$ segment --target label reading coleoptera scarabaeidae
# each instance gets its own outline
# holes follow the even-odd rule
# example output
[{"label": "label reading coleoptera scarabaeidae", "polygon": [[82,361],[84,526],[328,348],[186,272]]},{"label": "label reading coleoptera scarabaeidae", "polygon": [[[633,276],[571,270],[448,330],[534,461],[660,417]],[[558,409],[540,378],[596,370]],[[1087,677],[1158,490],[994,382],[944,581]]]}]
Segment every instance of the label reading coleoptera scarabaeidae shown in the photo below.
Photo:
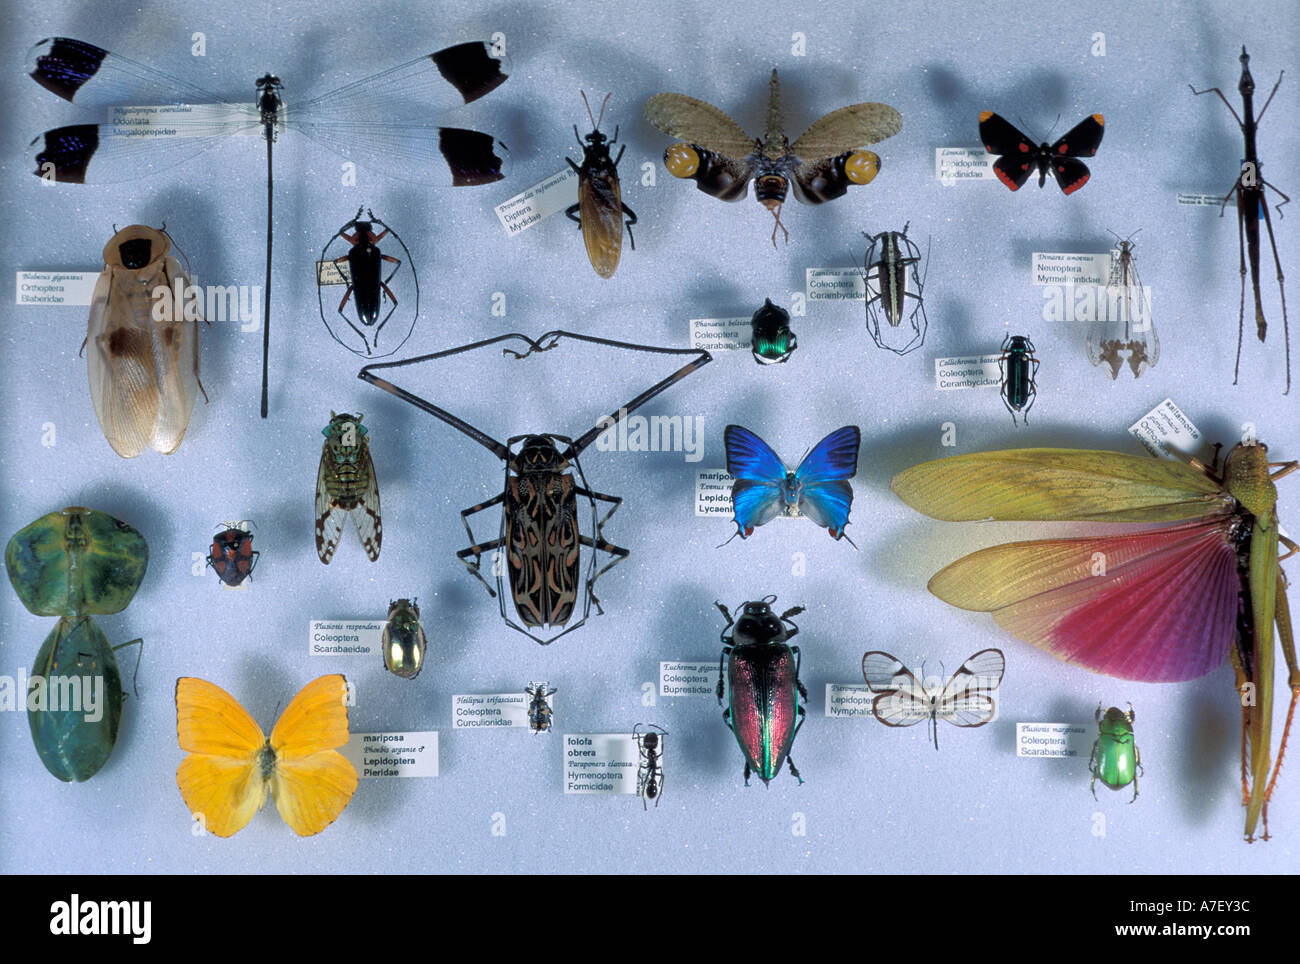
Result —
[{"label": "label reading coleoptera scarabaeidae", "polygon": [[1105,285],[1109,278],[1113,259],[1109,252],[1097,254],[1087,253],[1033,252],[1031,265],[1032,283],[1038,286],[1075,284],[1082,285]]},{"label": "label reading coleoptera scarabaeidae", "polygon": [[681,661],[660,661],[659,696],[670,697],[711,696],[716,698],[716,688],[719,678],[717,660],[703,662]]},{"label": "label reading coleoptera scarabaeidae", "polygon": [[937,390],[945,390],[997,387],[1001,385],[1000,353],[975,356],[941,358],[935,359],[935,381]]},{"label": "label reading coleoptera scarabaeidae", "polygon": [[[461,730],[513,728],[528,728],[528,698],[521,688],[519,693],[452,695],[452,725],[454,729]],[[554,707],[554,696],[548,698],[549,703]]]},{"label": "label reading coleoptera scarabaeidae", "polygon": [[1017,722],[1016,727],[1017,757],[1062,758],[1089,757],[1096,728],[1083,725],[1056,723],[1031,723]]},{"label": "label reading coleoptera scarabaeidae", "polygon": [[732,515],[731,490],[734,480],[732,476],[723,469],[697,470],[695,493],[695,516],[728,516]]},{"label": "label reading coleoptera scarabaeidae", "polygon": [[438,731],[417,731],[386,733],[351,733],[348,742],[338,751],[353,764],[359,776],[366,778],[438,777]]},{"label": "label reading coleoptera scarabaeidae", "polygon": [[996,159],[996,155],[991,155],[979,148],[951,147],[939,147],[935,153],[935,178],[948,187],[960,182],[990,179],[995,179],[992,165]]},{"label": "label reading coleoptera scarabaeidae", "polygon": [[1203,444],[1204,438],[1201,432],[1171,399],[1167,398],[1128,429],[1130,433],[1141,442],[1152,456],[1179,460],[1178,452],[1184,455],[1195,455]]},{"label": "label reading coleoptera scarabaeidae", "polygon": [[712,318],[690,319],[690,348],[703,349],[711,351],[741,349],[750,349],[752,341],[752,330],[751,318]]},{"label": "label reading coleoptera scarabaeidae", "polygon": [[89,306],[100,272],[18,271],[16,275],[15,305],[44,305]]},{"label": "label reading coleoptera scarabaeidae", "polygon": [[872,706],[875,696],[865,684],[826,684],[825,717],[873,717]]},{"label": "label reading coleoptera scarabaeidae", "polygon": [[[564,766],[564,794],[632,795],[637,793],[637,774],[640,757],[637,742],[631,734],[565,734],[563,738]],[[664,741],[661,736],[658,748],[662,764]]]},{"label": "label reading coleoptera scarabaeidae", "polygon": [[311,620],[309,626],[309,654],[313,656],[362,656],[380,653],[382,632],[386,624],[386,619],[372,620]]},{"label": "label reading coleoptera scarabaeidae", "polygon": [[858,267],[837,267],[833,268],[806,268],[806,297],[808,301],[816,300],[841,301],[866,300],[866,287],[862,269]]},{"label": "label reading coleoptera scarabaeidae", "polygon": [[567,168],[529,188],[499,205],[494,209],[508,235],[515,236],[553,214],[561,211],[578,202],[578,174],[571,169]]}]

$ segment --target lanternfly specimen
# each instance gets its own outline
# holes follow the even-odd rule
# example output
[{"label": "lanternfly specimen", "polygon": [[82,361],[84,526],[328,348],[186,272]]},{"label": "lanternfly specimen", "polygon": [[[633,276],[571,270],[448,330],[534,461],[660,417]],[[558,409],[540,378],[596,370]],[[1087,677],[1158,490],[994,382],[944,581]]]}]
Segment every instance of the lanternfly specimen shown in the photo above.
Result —
[{"label": "lanternfly specimen", "polygon": [[[388,225],[369,212],[367,221],[361,219],[363,209],[359,208],[355,217],[337,231],[324,248],[317,266],[318,299],[322,319],[333,338],[355,354],[371,357],[384,357],[397,351],[410,336],[419,313],[419,287],[411,256],[403,241]],[[326,306],[326,289],[341,282],[346,286],[337,308]],[[410,293],[400,299],[393,291],[394,279],[405,268]],[[331,257],[330,252],[335,240],[342,240],[348,247],[346,253]],[[399,258],[380,249],[381,241],[388,250],[400,249],[405,258]],[[393,317],[400,307],[404,314],[394,323]],[[340,319],[348,328],[340,328],[335,318]],[[384,330],[391,321],[393,325],[385,335]],[[381,333],[385,339],[381,350]]]},{"label": "lanternfly specimen", "polygon": [[1091,323],[1087,340],[1088,356],[1093,365],[1107,364],[1113,379],[1117,377],[1122,365],[1127,361],[1136,379],[1149,367],[1154,367],[1159,358],[1160,344],[1151,317],[1149,297],[1139,278],[1132,239],[1118,239],[1118,244],[1113,254],[1111,270],[1105,290],[1105,305],[1098,304],[1096,320]]},{"label": "lanternfly specimen", "polygon": [[1104,135],[1104,116],[1098,113],[1090,115],[1050,146],[1045,142],[1037,146],[1023,133],[999,115],[991,111],[985,111],[980,114],[979,128],[981,141],[989,154],[1002,155],[994,162],[993,170],[1000,181],[1012,191],[1017,191],[1036,171],[1042,188],[1049,169],[1065,195],[1069,195],[1083,187],[1091,177],[1088,167],[1076,158],[1095,156]]},{"label": "lanternfly specimen", "polygon": [[325,439],[318,471],[316,491],[316,523],[315,536],[318,555],[323,563],[329,564],[339,542],[346,517],[350,514],[354,521],[364,550],[372,562],[378,560],[382,539],[382,523],[376,474],[369,450],[366,427],[361,424],[362,415],[336,414],[331,411],[331,421],[322,431]]},{"label": "lanternfly specimen", "polygon": [[789,236],[780,220],[781,208],[792,186],[797,200],[817,205],[843,196],[852,184],[867,184],[877,175],[881,161],[875,153],[861,149],[895,135],[902,127],[902,118],[894,108],[881,103],[859,103],[833,111],[814,123],[791,144],[784,131],[779,80],[775,68],[771,76],[767,125],[763,139],[753,138],[723,111],[703,101],[677,93],[661,93],[650,98],[643,109],[647,122],[680,141],[665,151],[665,167],[676,177],[693,179],[699,189],[726,202],[744,198],[749,180],[754,178],[756,199],[772,213],[775,221],[771,239],[775,246],[777,229]]},{"label": "lanternfly specimen", "polygon": [[627,146],[621,147],[617,157],[611,159],[610,150],[618,138],[618,125],[611,140],[598,131],[609,96],[602,103],[600,118],[593,117],[584,91],[583,96],[593,128],[583,141],[575,124],[574,132],[584,152],[581,168],[572,160],[566,158],[570,167],[579,175],[579,202],[566,209],[565,215],[580,225],[589,259],[598,276],[608,279],[615,273],[620,259],[625,216],[630,246],[636,250],[631,228],[637,221],[635,213],[622,201],[617,166]]}]

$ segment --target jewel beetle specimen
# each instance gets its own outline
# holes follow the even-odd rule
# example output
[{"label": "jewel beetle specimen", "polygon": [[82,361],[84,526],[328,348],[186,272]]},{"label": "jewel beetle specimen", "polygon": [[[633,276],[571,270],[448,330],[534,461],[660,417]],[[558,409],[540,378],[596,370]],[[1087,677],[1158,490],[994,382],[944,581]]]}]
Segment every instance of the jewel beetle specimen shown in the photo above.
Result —
[{"label": "jewel beetle specimen", "polygon": [[1035,349],[1028,336],[1013,336],[1008,333],[1002,344],[999,364],[1001,375],[1000,394],[1016,425],[1016,413],[1020,412],[1026,426],[1028,412],[1036,398],[1036,377],[1040,363],[1035,354]]},{"label": "jewel beetle specimen", "polygon": [[[869,245],[864,261],[866,293],[866,328],[877,347],[905,356],[923,344],[928,325],[924,309],[923,292],[925,276],[918,268],[922,261],[920,250],[907,236],[909,221],[900,232],[882,232],[874,236],[864,233]],[[881,325],[882,317],[889,329],[899,329],[905,320],[912,336],[900,347],[895,347],[884,340]]]},{"label": "jewel beetle specimen", "polygon": [[552,687],[548,689],[548,684],[545,680],[541,682],[530,682],[525,689],[525,694],[528,698],[527,715],[530,729],[536,733],[547,732],[551,730],[553,719],[553,709],[549,698],[558,691]]},{"label": "jewel beetle specimen", "polygon": [[977,652],[964,662],[942,687],[928,686],[894,656],[882,651],[867,651],[862,659],[862,672],[869,689],[877,694],[872,704],[873,715],[882,724],[892,727],[908,727],[927,720],[937,752],[938,721],[942,720],[960,727],[980,727],[991,721],[997,713],[993,694],[1005,674],[1005,659],[1001,649],[991,648]]},{"label": "jewel beetle specimen", "polygon": [[[663,746],[663,737],[667,736],[667,731],[655,724],[638,724],[634,727],[633,738],[638,748],[637,793],[643,801],[643,809],[648,809],[648,800],[654,800],[656,808],[659,804],[664,784],[664,774],[662,762]],[[647,727],[642,733],[642,726]]]},{"label": "jewel beetle specimen", "polygon": [[[370,357],[385,357],[394,353],[409,339],[419,313],[419,284],[409,250],[391,227],[366,210],[367,220],[360,219],[364,208],[359,208],[355,217],[336,232],[322,251],[317,271],[318,300],[322,319],[334,340],[355,354]],[[346,288],[336,309],[327,310],[325,288],[334,286],[333,279],[341,276]],[[410,303],[404,304],[393,291],[394,279],[404,266],[409,277]],[[347,252],[331,258],[330,251],[337,239],[349,246]],[[404,259],[382,252],[380,242],[391,250],[394,245],[401,249]],[[403,311],[402,318],[384,333],[400,306]],[[347,327],[342,329],[332,318],[340,319]],[[385,338],[382,351],[379,346],[381,335]]]},{"label": "jewel beetle specimen", "polygon": [[105,266],[98,279],[92,296],[86,341],[90,392],[99,423],[109,444],[124,458],[136,457],[148,446],[165,455],[176,451],[185,435],[199,388],[199,322],[203,320],[201,307],[186,295],[191,289],[188,273],[171,250],[171,240],[166,231],[133,224],[115,233],[103,250]]},{"label": "jewel beetle specimen", "polygon": [[225,839],[242,829],[264,805],[269,794],[281,816],[298,836],[311,836],[323,830],[337,818],[354,794],[359,779],[352,763],[336,749],[349,742],[348,683],[341,674],[318,677],[291,699],[268,738],[250,714],[224,689],[200,678],[184,677],[177,680],[175,695],[179,747],[188,754],[177,769],[176,779],[184,802],[205,830]]},{"label": "jewel beetle specimen", "polygon": [[[579,460],[580,454],[620,420],[713,359],[703,349],[677,349],[628,343],[556,330],[534,339],[513,332],[424,356],[365,366],[357,376],[456,428],[501,459],[506,469],[503,490],[494,497],[460,512],[471,543],[455,555],[498,602],[505,623],[543,646],[586,623],[592,604],[603,613],[593,588],[598,578],[628,555],[628,550],[604,539],[603,528],[623,499],[591,489]],[[577,438],[549,433],[520,434],[501,442],[440,407],[388,381],[377,372],[435,361],[512,340],[524,342],[525,350],[502,349],[505,354],[522,361],[536,353],[554,350],[565,340],[635,352],[671,356],[692,356],[684,365],[615,410]],[[495,505],[503,508],[497,537],[481,542],[470,526],[470,517]],[[483,553],[497,552],[492,569],[496,584],[495,590],[482,576],[480,566]],[[590,529],[585,533],[579,525],[579,498],[589,505]],[[601,569],[596,569],[598,551],[611,557]],[[518,624],[507,614],[506,599],[511,599]],[[554,629],[559,631],[545,637],[536,633]],[[597,501],[610,508],[598,514]],[[588,549],[585,567],[582,561],[583,549]]]},{"label": "jewel beetle specimen", "polygon": [[752,772],[766,784],[780,772],[783,761],[801,785],[803,781],[790,755],[791,746],[805,718],[806,690],[799,677],[800,649],[788,643],[799,631],[791,618],[805,610],[798,606],[777,615],[770,605],[777,599],[770,595],[762,600],[744,603],[735,621],[725,605],[714,602],[728,622],[721,634],[723,648],[719,663],[719,678],[716,691],[719,704],[723,702],[725,678],[727,704],[723,719],[732,731],[745,758],[744,777],[747,786]]},{"label": "jewel beetle specimen", "polygon": [[347,515],[351,515],[366,554],[372,562],[379,558],[382,540],[382,523],[377,479],[368,444],[368,429],[361,424],[363,415],[336,414],[331,411],[331,422],[322,430],[325,440],[317,475],[315,540],[319,558],[325,564],[329,564],[337,547]]},{"label": "jewel beetle specimen", "polygon": [[272,257],[273,147],[281,130],[301,131],[340,156],[373,170],[428,185],[439,167],[453,187],[487,184],[503,179],[505,147],[488,134],[427,123],[429,108],[450,110],[484,97],[508,78],[490,43],[470,42],[449,47],[285,108],[282,79],[267,72],[255,81],[255,103],[232,104],[189,83],[86,42],[68,38],[41,40],[29,54],[28,73],[38,84],[67,101],[89,108],[115,108],[105,123],[82,123],[50,130],[34,139],[28,150],[35,174],[51,182],[112,183],[145,177],[188,160],[234,135],[260,134],[267,147],[267,250],[264,300],[261,417],[268,415]]},{"label": "jewel beetle specimen", "polygon": [[599,277],[608,279],[615,273],[620,259],[625,216],[630,247],[636,250],[631,228],[637,221],[635,213],[622,201],[617,166],[627,146],[621,147],[617,157],[611,158],[610,150],[619,138],[617,124],[613,138],[608,139],[599,130],[605,107],[611,95],[607,95],[602,105],[599,119],[593,116],[584,91],[582,95],[594,128],[583,140],[575,124],[574,133],[584,153],[581,168],[571,159],[566,158],[569,165],[579,176],[579,202],[566,209],[566,216],[580,225],[588,257]]},{"label": "jewel beetle specimen", "polygon": [[[1200,678],[1231,658],[1243,722],[1242,771],[1246,837],[1252,840],[1261,821],[1267,838],[1267,805],[1278,775],[1289,726],[1300,696],[1300,679],[1279,544],[1294,553],[1299,547],[1279,532],[1276,480],[1299,469],[1300,462],[1270,462],[1265,444],[1255,441],[1236,444],[1222,464],[1209,465],[1098,451],[1036,448],[968,454],[920,464],[897,475],[890,485],[914,509],[941,520],[1083,521],[1154,524],[1143,531],[1019,542],[984,549],[955,561],[930,579],[929,591],[957,608],[991,613],[1005,630],[1063,660],[1106,675],[1149,682],[1175,682]],[[1276,623],[1292,694],[1286,724],[1271,772]]]},{"label": "jewel beetle specimen", "polygon": [[403,679],[414,679],[423,667],[427,646],[427,639],[420,621],[420,612],[417,600],[399,599],[390,603],[386,623],[380,640],[386,669]]},{"label": "jewel beetle specimen", "polygon": [[1103,785],[1115,791],[1132,784],[1133,794],[1129,802],[1134,802],[1138,795],[1138,777],[1142,770],[1139,751],[1134,739],[1133,726],[1135,715],[1131,702],[1127,713],[1116,707],[1108,708],[1103,718],[1100,702],[1094,715],[1099,729],[1099,734],[1092,748],[1089,765],[1091,774],[1090,789],[1096,800],[1095,784],[1099,778]]},{"label": "jewel beetle specimen", "polygon": [[1149,296],[1139,277],[1132,238],[1121,239],[1116,235],[1117,245],[1113,253],[1112,265],[1105,291],[1105,306],[1098,305],[1097,318],[1091,323],[1087,340],[1088,356],[1093,365],[1107,364],[1113,380],[1117,375],[1126,361],[1136,378],[1149,368],[1153,368],[1159,359],[1160,345],[1151,317]]},{"label": "jewel beetle specimen", "polygon": [[728,471],[735,479],[732,487],[733,521],[742,540],[751,535],[755,529],[778,517],[805,517],[827,530],[834,540],[844,539],[853,497],[849,479],[855,476],[861,431],[855,426],[845,426],[827,435],[806,455],[796,470],[791,471],[770,447],[753,432],[739,425],[728,425],[724,434]]},{"label": "jewel beetle specimen", "polygon": [[754,313],[751,319],[751,348],[754,359],[760,365],[785,363],[797,347],[797,339],[790,327],[790,315],[786,310],[774,304],[769,298],[762,307]]},{"label": "jewel beetle specimen", "polygon": [[1256,141],[1258,125],[1282,81],[1282,72],[1257,118],[1254,114],[1253,99],[1255,84],[1249,69],[1249,57],[1243,44],[1240,60],[1243,70],[1237,87],[1243,103],[1243,116],[1239,116],[1218,87],[1198,91],[1192,86],[1193,95],[1215,93],[1228,108],[1237,122],[1244,138],[1244,154],[1239,175],[1232,189],[1225,196],[1220,208],[1222,218],[1228,200],[1235,194],[1239,229],[1241,292],[1238,347],[1234,369],[1234,385],[1238,382],[1244,323],[1245,283],[1248,260],[1255,308],[1258,341],[1265,342],[1267,325],[1262,306],[1260,283],[1260,238],[1259,223],[1262,218],[1267,230],[1276,268],[1283,323],[1286,376],[1285,395],[1290,391],[1289,328],[1285,303],[1284,280],[1264,189],[1269,188],[1282,197],[1284,205],[1290,198],[1264,179]]},{"label": "jewel beetle specimen", "polygon": [[820,204],[843,196],[851,185],[870,183],[879,171],[880,159],[875,153],[861,149],[889,138],[900,131],[903,119],[895,109],[882,103],[860,103],[835,110],[815,122],[791,144],[784,132],[779,77],[775,68],[771,73],[767,125],[763,139],[752,138],[723,111],[701,100],[675,93],[658,93],[646,102],[643,115],[650,124],[678,140],[665,151],[664,166],[676,177],[694,180],[699,189],[726,202],[744,198],[749,180],[755,179],[755,198],[772,213],[775,221],[771,240],[775,247],[778,228],[790,238],[781,221],[781,208],[792,186],[796,198],[806,204]]},{"label": "jewel beetle specimen", "polygon": [[146,575],[149,546],[135,528],[102,512],[75,506],[44,515],[15,534],[7,544],[5,558],[9,579],[25,607],[35,615],[60,617],[38,651],[27,694],[28,719],[36,751],[51,774],[65,782],[89,780],[107,762],[117,739],[124,697],[115,649],[142,644],[140,638],[114,648],[92,616],[119,613],[129,604]]},{"label": "jewel beetle specimen", "polygon": [[1000,155],[993,165],[994,172],[1000,181],[1012,191],[1018,190],[1034,172],[1038,174],[1040,189],[1044,186],[1049,169],[1063,193],[1068,196],[1083,187],[1090,178],[1089,168],[1077,158],[1095,156],[1104,135],[1104,116],[1098,112],[1087,117],[1050,146],[1045,142],[1037,146],[1023,133],[999,115],[991,111],[980,113],[979,126],[980,138],[988,154]]},{"label": "jewel beetle specimen", "polygon": [[237,587],[250,577],[260,556],[260,552],[252,548],[253,533],[241,526],[227,526],[214,535],[206,562],[217,574],[222,583],[231,587]]}]

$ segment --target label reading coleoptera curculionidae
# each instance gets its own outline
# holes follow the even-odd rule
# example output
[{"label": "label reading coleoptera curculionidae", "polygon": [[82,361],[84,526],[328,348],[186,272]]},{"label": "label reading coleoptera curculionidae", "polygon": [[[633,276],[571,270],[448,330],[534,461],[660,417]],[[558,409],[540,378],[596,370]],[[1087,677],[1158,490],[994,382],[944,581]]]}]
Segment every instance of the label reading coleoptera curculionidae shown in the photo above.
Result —
[{"label": "label reading coleoptera curculionidae", "polygon": [[750,349],[752,340],[752,326],[750,316],[741,318],[712,318],[690,319],[690,344],[692,348],[714,351],[721,350]]},{"label": "label reading coleoptera curculionidae", "polygon": [[387,620],[311,620],[309,626],[309,654],[313,656],[331,656],[348,655],[363,656],[380,653],[382,634]]},{"label": "label reading coleoptera curculionidae", "polygon": [[862,269],[855,267],[815,268],[805,268],[806,300],[846,301],[866,300],[866,285]]},{"label": "label reading coleoptera curculionidae", "polygon": [[[638,789],[637,770],[641,759],[636,739],[630,734],[565,734],[563,738],[564,756],[564,794],[635,795]],[[661,737],[658,748],[662,765],[664,742]]]},{"label": "label reading coleoptera curculionidae", "polygon": [[565,169],[547,178],[497,206],[495,212],[508,235],[515,236],[549,216],[565,209],[578,201],[578,187],[579,175],[571,169]]},{"label": "label reading coleoptera curculionidae", "polygon": [[703,662],[683,661],[660,661],[659,695],[665,697],[690,697],[695,696],[716,697],[716,687],[719,679],[717,659]]},{"label": "label reading coleoptera curculionidae", "polygon": [[1129,428],[1129,432],[1143,444],[1150,454],[1157,457],[1178,460],[1179,454],[1195,455],[1204,443],[1204,437],[1202,433],[1171,399],[1167,398]]},{"label": "label reading coleoptera curculionidae", "polygon": [[416,731],[387,733],[351,733],[348,742],[338,751],[353,764],[359,776],[366,778],[438,777],[438,731]]},{"label": "label reading coleoptera curculionidae", "polygon": [[[452,725],[454,729],[461,730],[515,728],[529,728],[528,713],[528,699],[522,689],[517,693],[452,695]],[[548,699],[553,709],[554,696]]]},{"label": "label reading coleoptera curculionidae", "polygon": [[1018,757],[1048,758],[1070,758],[1081,757],[1088,758],[1096,729],[1081,725],[1058,723],[1031,723],[1017,722],[1016,727],[1016,745]]},{"label": "label reading coleoptera curculionidae", "polygon": [[99,272],[20,271],[16,273],[15,305],[57,305],[83,307],[90,306]]},{"label": "label reading coleoptera curculionidae", "polygon": [[730,516],[733,512],[731,493],[734,478],[723,469],[697,470],[695,492],[695,516]]},{"label": "label reading coleoptera curculionidae", "polygon": [[1031,262],[1032,283],[1037,286],[1070,284],[1104,286],[1110,277],[1113,258],[1109,252],[1097,254],[1092,253],[1033,252]]},{"label": "label reading coleoptera curculionidae", "polygon": [[864,684],[826,684],[825,709],[825,717],[873,717],[872,706],[875,697],[868,686]]},{"label": "label reading coleoptera curculionidae", "polygon": [[997,387],[1001,386],[1000,353],[984,355],[935,359],[935,385],[938,390],[946,390]]}]

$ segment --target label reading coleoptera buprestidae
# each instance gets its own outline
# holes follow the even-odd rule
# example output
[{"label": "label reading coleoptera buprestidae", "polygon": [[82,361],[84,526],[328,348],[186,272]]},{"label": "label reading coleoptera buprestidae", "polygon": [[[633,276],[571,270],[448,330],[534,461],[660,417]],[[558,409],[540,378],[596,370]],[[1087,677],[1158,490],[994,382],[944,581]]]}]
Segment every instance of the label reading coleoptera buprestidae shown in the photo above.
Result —
[{"label": "label reading coleoptera buprestidae", "polygon": [[[457,695],[452,696],[452,725],[454,729],[461,730],[514,728],[528,728],[528,698],[522,689],[518,693]],[[554,696],[547,698],[554,706]]]},{"label": "label reading coleoptera buprestidae", "polygon": [[1031,261],[1032,283],[1039,286],[1072,284],[1085,285],[1105,285],[1109,278],[1113,259],[1109,252],[1096,254],[1044,252],[1033,252]]},{"label": "label reading coleoptera buprestidae", "polygon": [[[565,734],[563,738],[564,756],[564,794],[633,795],[637,793],[637,773],[640,760],[639,747],[631,734]],[[661,736],[658,749],[662,763],[664,740]]]},{"label": "label reading coleoptera buprestidae", "polygon": [[569,167],[545,179],[499,205],[494,209],[508,235],[514,236],[531,227],[548,217],[578,202],[578,174]]},{"label": "label reading coleoptera buprestidae", "polygon": [[732,515],[731,490],[734,480],[732,476],[723,469],[697,470],[695,492],[695,516],[728,516]]},{"label": "label reading coleoptera buprestidae", "polygon": [[1145,416],[1129,428],[1129,432],[1142,443],[1151,455],[1175,460],[1179,459],[1178,453],[1185,455],[1195,455],[1203,444],[1204,440],[1202,433],[1171,399],[1167,398]]},{"label": "label reading coleoptera buprestidae", "polygon": [[1095,727],[1060,723],[1031,723],[1017,722],[1016,727],[1017,757],[1052,758],[1063,758],[1088,757],[1091,752],[1092,739],[1095,735]]},{"label": "label reading coleoptera buprestidae", "polygon": [[826,684],[825,707],[825,717],[873,717],[872,706],[875,696],[865,684]]},{"label": "label reading coleoptera buprestidae", "polygon": [[703,349],[710,351],[742,349],[751,349],[752,333],[751,317],[741,318],[712,318],[690,319],[690,348]]},{"label": "label reading coleoptera buprestidae", "polygon": [[89,306],[100,272],[89,272],[19,271],[16,275],[15,305],[44,305]]},{"label": "label reading coleoptera buprestidae", "polygon": [[309,654],[313,656],[366,655],[381,653],[381,639],[386,620],[311,620],[309,626]]},{"label": "label reading coleoptera buprestidae", "polygon": [[992,155],[979,148],[951,147],[939,147],[935,153],[935,178],[948,187],[960,182],[980,180],[995,179],[992,165],[996,159],[996,155]]},{"label": "label reading coleoptera buprestidae", "polygon": [[866,300],[866,287],[862,269],[858,267],[838,267],[834,268],[805,268],[806,280],[806,300],[846,301]]},{"label": "label reading coleoptera buprestidae", "polygon": [[935,382],[937,390],[945,390],[997,387],[1001,385],[1000,353],[975,356],[941,358],[935,359]]},{"label": "label reading coleoptera buprestidae", "polygon": [[679,661],[660,661],[659,695],[666,697],[710,696],[716,697],[716,687],[719,679],[718,662],[714,660],[705,662]]},{"label": "label reading coleoptera buprestidae", "polygon": [[438,731],[416,731],[387,733],[351,733],[348,742],[338,751],[353,764],[359,776],[366,778],[438,777]]}]

